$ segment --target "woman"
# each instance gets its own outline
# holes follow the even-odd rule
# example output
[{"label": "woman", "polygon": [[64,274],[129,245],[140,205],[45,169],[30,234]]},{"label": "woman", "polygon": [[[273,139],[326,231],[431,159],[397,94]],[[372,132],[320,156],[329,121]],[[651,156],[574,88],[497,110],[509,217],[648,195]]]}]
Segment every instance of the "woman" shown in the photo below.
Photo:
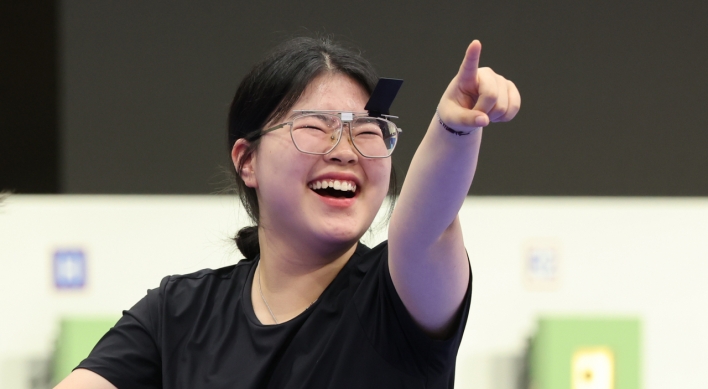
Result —
[{"label": "woman", "polygon": [[257,226],[241,230],[236,241],[246,260],[230,267],[165,278],[158,289],[152,290],[107,333],[92,352],[58,388],[210,388],[417,387],[440,388],[453,386],[455,360],[470,305],[471,275],[457,214],[465,198],[475,171],[483,127],[491,122],[511,120],[519,110],[520,97],[515,86],[488,68],[478,69],[481,46],[477,40],[469,46],[459,71],[443,95],[426,134],[415,155],[390,221],[388,240],[372,250],[357,242],[371,225],[390,188],[392,151],[400,134],[385,112],[366,106],[378,80],[370,65],[358,55],[324,40],[300,38],[281,45],[243,79],[230,109],[229,136],[242,200]]}]

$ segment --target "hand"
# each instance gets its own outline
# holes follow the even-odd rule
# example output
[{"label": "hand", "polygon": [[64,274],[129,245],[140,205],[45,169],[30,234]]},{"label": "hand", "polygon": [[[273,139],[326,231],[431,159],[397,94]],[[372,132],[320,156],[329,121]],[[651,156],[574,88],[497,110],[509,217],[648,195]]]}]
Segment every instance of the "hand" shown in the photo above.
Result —
[{"label": "hand", "polygon": [[493,122],[504,122],[512,120],[520,109],[521,99],[519,92],[514,83],[497,74],[491,68],[479,68],[479,61],[481,53],[481,43],[477,39],[469,45],[458,73],[452,80],[440,101],[438,112],[442,121],[451,128],[462,131],[470,131],[477,128],[486,126]]}]

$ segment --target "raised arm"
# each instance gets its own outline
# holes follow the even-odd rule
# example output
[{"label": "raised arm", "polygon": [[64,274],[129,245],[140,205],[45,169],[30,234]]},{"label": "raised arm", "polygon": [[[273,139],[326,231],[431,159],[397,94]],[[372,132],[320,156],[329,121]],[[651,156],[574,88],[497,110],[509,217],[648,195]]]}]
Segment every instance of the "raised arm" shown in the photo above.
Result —
[{"label": "raised arm", "polygon": [[389,226],[389,268],[394,285],[405,306],[420,326],[434,337],[445,337],[464,297],[469,280],[468,261],[464,245],[458,214],[472,182],[476,167],[482,135],[482,128],[493,122],[510,121],[520,109],[520,95],[514,84],[487,68],[478,68],[482,44],[475,40],[468,48],[457,75],[453,79],[440,100],[438,110],[414,156]]}]

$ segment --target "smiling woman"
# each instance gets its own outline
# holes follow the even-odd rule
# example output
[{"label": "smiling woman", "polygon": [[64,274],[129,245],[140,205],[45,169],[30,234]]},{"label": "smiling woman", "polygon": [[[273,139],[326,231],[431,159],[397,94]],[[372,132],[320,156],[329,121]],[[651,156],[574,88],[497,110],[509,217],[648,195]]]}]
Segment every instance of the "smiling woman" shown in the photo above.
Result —
[{"label": "smiling woman", "polygon": [[414,157],[398,203],[391,216],[388,241],[372,249],[358,242],[372,223],[387,194],[394,190],[391,158],[400,132],[387,111],[398,87],[381,94],[371,65],[358,55],[323,39],[297,38],[278,47],[246,76],[236,92],[229,116],[229,137],[240,197],[255,226],[240,230],[235,241],[246,259],[231,267],[166,278],[123,316],[59,388],[310,388],[329,387],[452,388],[455,361],[471,302],[471,275],[457,215],[474,175],[483,126],[515,117],[521,99],[514,85],[489,69],[478,69],[481,46],[476,40],[469,46],[460,70],[439,102],[438,111]]},{"label": "smiling woman", "polygon": [[[315,109],[306,99],[315,99],[327,90],[341,100],[346,100],[347,106],[355,108],[355,112],[363,111],[364,106],[377,83],[378,78],[372,66],[360,56],[328,41],[305,38],[296,38],[276,48],[244,78],[235,95],[229,115],[229,140],[232,148],[238,139],[250,140],[239,145],[238,152],[243,154],[234,158],[237,173],[236,178],[238,190],[242,202],[253,222],[257,225],[267,222],[260,217],[259,200],[255,188],[245,184],[243,175],[244,165],[259,146],[262,140],[260,129],[268,129],[281,122],[290,121],[289,127],[272,134],[281,140],[290,135],[294,142],[284,140],[285,150],[293,149],[292,145],[304,152],[323,152],[327,150],[309,149],[310,144],[304,142],[304,137],[294,130],[305,125],[303,112],[296,112],[296,104],[304,109]],[[247,227],[239,232],[236,239],[239,249],[250,260],[261,251],[256,227]],[[333,76],[337,76],[335,81],[342,83],[353,89],[353,94],[347,94],[337,89],[337,85],[327,83]],[[389,183],[389,195],[395,200],[397,190],[395,172],[391,171]],[[284,160],[275,170],[284,170],[293,164],[291,160]],[[321,98],[321,103],[334,107],[336,102]],[[292,188],[286,188],[283,193],[289,193]],[[333,143],[323,143],[329,147]]]}]

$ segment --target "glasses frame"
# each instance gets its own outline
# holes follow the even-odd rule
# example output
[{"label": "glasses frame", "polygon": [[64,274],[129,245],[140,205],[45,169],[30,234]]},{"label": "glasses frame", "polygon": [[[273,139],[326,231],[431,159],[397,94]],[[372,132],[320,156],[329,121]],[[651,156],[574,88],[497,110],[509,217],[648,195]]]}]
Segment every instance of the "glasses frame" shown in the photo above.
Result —
[{"label": "glasses frame", "polygon": [[[398,143],[398,135],[404,131],[388,118],[397,119],[397,116],[389,115],[380,115],[381,117],[371,117],[368,112],[357,112],[330,110],[293,110],[293,112],[301,114],[292,117],[290,121],[282,123],[272,127],[258,131],[247,137],[247,140],[253,141],[268,133],[290,125],[290,135],[294,145],[298,151],[305,154],[316,155],[325,155],[330,153],[337,147],[341,140],[345,123],[348,123],[349,134],[352,144],[359,154],[366,158],[389,158],[392,154]],[[293,134],[293,124],[296,119],[311,114],[324,114],[338,117],[340,123],[337,141],[325,152],[310,152],[301,150],[295,141]],[[374,119],[380,119],[392,124],[396,131],[396,142],[389,152],[386,156],[370,156],[363,153],[357,146],[353,139],[351,122],[356,118],[362,117],[370,117]]]}]

